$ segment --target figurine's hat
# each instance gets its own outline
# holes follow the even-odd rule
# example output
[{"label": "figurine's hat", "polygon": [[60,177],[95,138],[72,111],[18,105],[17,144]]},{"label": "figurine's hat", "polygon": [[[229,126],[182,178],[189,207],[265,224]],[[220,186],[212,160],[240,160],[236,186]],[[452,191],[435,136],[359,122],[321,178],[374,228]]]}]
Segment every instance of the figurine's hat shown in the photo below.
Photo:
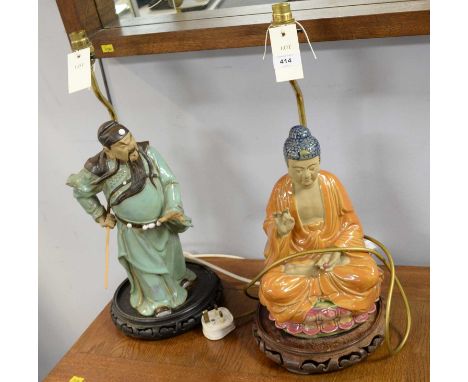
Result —
[{"label": "figurine's hat", "polygon": [[119,141],[125,137],[130,131],[124,126],[113,120],[104,123],[99,127],[97,136],[100,143],[104,146],[109,148],[115,143]]},{"label": "figurine's hat", "polygon": [[290,129],[289,135],[284,144],[283,151],[286,162],[288,159],[297,160],[304,160],[311,159],[315,157],[320,156],[320,145],[317,139],[313,137],[309,129],[305,126],[297,125]]}]

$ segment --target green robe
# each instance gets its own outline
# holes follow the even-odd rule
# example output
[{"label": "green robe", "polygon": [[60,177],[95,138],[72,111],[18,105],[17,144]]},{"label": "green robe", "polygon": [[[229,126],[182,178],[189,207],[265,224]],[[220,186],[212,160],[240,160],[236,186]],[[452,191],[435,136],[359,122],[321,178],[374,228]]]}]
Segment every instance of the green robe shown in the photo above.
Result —
[{"label": "green robe", "polygon": [[[131,285],[130,304],[141,314],[147,316],[153,315],[156,308],[163,306],[174,308],[185,302],[188,292],[179,284],[183,279],[194,280],[196,275],[186,267],[178,234],[185,231],[191,224],[190,219],[186,217],[185,223],[167,222],[152,229],[132,228],[118,220],[116,225],[118,230],[118,254],[119,260],[126,270]],[[141,224],[151,223],[171,211],[183,211],[179,186],[172,172],[165,161],[155,149],[148,146],[145,151],[157,174],[153,179],[156,188],[148,177],[144,189],[112,208],[114,214],[123,221]],[[111,197],[114,202],[121,193],[130,187],[131,179],[128,165],[121,162],[118,171],[110,177],[98,183],[93,183],[100,177],[85,168],[68,178],[67,185],[74,187],[74,196],[87,213],[96,220],[104,214],[106,210],[99,201],[97,194],[103,192],[108,202],[112,191],[125,182]],[[115,169],[117,161],[107,160],[107,164],[110,169]],[[149,173],[148,163],[143,159],[147,175]]]}]

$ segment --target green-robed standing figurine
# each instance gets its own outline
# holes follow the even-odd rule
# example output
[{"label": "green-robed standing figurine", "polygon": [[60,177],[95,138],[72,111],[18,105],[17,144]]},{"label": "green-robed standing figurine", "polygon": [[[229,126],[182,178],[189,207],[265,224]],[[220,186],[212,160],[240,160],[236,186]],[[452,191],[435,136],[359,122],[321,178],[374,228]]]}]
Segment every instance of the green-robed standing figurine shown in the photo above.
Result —
[{"label": "green-robed standing figurine", "polygon": [[[158,152],[146,142],[137,143],[129,130],[114,120],[101,125],[98,131],[98,139],[103,146],[103,150],[88,160],[80,172],[69,177],[66,184],[74,188],[74,196],[87,213],[101,226],[113,228],[117,224],[118,234],[118,254],[119,260],[126,270],[131,285],[130,294],[130,303],[141,315],[158,317],[170,314],[172,310],[184,303],[187,297],[187,289],[196,278],[196,274],[186,267],[182,249],[178,234],[187,230],[191,225],[191,219],[184,215],[178,182],[167,164]],[[102,205],[96,195],[103,191],[108,204],[107,209]]]}]

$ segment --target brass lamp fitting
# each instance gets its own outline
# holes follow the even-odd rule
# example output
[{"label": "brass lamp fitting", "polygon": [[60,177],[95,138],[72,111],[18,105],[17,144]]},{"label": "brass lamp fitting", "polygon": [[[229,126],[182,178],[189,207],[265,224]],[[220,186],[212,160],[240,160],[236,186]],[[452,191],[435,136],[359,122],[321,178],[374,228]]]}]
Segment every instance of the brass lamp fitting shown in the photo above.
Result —
[{"label": "brass lamp fitting", "polygon": [[293,18],[289,3],[283,2],[281,3],[276,3],[272,5],[273,17],[273,23],[272,21],[273,26],[288,24],[293,23],[295,22],[294,18]]},{"label": "brass lamp fitting", "polygon": [[79,31],[70,33],[69,35],[71,46],[73,51],[84,49],[89,47],[91,52],[91,58],[94,58],[94,48],[91,42],[87,36],[86,32],[85,30],[81,30]]},{"label": "brass lamp fitting", "polygon": [[93,91],[100,102],[105,106],[109,113],[112,120],[117,121],[117,117],[114,109],[112,104],[105,98],[100,89],[96,78],[93,65],[95,60],[95,53],[93,45],[89,39],[87,35],[85,30],[69,33],[70,43],[73,51],[84,49],[90,47],[91,69],[91,82]]},{"label": "brass lamp fitting", "polygon": [[[273,17],[272,26],[274,27],[282,25],[291,24],[295,24],[295,19],[294,19],[290,8],[290,4],[285,2],[280,3],[276,3],[272,5],[272,19]],[[295,93],[296,97],[298,111],[299,117],[299,121],[302,126],[307,126],[306,118],[303,95],[299,85],[296,80],[289,80],[290,83]]]}]

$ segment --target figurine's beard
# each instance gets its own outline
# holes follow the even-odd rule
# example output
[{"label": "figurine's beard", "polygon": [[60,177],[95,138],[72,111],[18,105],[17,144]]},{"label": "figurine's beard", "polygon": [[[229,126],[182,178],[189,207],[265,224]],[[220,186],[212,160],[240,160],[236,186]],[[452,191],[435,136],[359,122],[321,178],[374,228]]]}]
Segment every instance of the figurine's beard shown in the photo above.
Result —
[{"label": "figurine's beard", "polygon": [[139,155],[137,159],[133,161],[126,162],[129,168],[131,176],[131,183],[129,188],[121,194],[119,196],[112,204],[114,206],[119,204],[128,198],[137,194],[142,191],[145,186],[147,176],[144,164],[142,159],[142,155]]},{"label": "figurine's beard", "polygon": [[137,159],[139,155],[138,156],[138,151],[136,147],[135,147],[132,151],[128,153],[128,161],[135,161]]}]

